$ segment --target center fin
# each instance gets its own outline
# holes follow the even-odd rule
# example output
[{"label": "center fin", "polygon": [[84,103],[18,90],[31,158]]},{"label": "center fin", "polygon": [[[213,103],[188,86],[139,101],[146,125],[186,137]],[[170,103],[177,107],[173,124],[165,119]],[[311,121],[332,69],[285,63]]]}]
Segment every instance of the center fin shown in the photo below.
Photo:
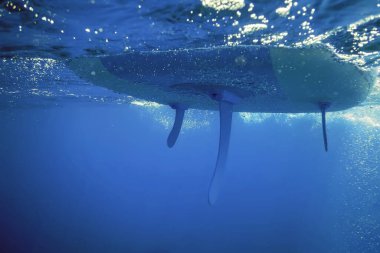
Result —
[{"label": "center fin", "polygon": [[220,119],[220,128],[219,147],[217,159],[212,180],[210,184],[209,191],[209,204],[212,205],[216,202],[218,195],[222,178],[225,170],[225,166],[227,158],[229,146],[232,118],[233,104],[223,101],[219,101]]},{"label": "center fin", "polygon": [[219,145],[218,154],[213,176],[209,188],[209,204],[212,205],[216,202],[219,193],[227,159],[228,152],[230,139],[232,119],[233,109],[233,105],[241,99],[229,92],[223,91],[224,92],[212,94],[212,98],[219,101],[220,126],[220,130]]},{"label": "center fin", "polygon": [[171,131],[167,139],[167,144],[169,148],[172,148],[175,144],[178,138],[183,122],[185,110],[188,108],[184,106],[179,104],[178,104],[171,105],[171,107],[176,110],[175,120]]}]

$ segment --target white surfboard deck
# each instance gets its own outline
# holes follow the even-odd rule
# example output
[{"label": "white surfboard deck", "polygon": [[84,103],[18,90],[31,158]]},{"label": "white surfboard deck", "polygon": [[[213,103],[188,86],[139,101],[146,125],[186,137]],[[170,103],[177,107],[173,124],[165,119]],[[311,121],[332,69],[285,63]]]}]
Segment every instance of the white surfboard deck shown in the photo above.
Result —
[{"label": "white surfboard deck", "polygon": [[71,60],[68,65],[77,75],[94,84],[105,87],[119,93],[124,93],[137,98],[168,105],[181,104],[189,108],[209,110],[218,110],[218,102],[209,97],[216,91],[226,90],[240,97],[241,101],[234,105],[234,111],[245,112],[303,113],[308,112],[320,112],[319,103],[329,103],[329,111],[343,110],[360,104],[368,95],[375,81],[376,75],[375,71],[364,70],[353,64],[342,60],[329,49],[323,46],[316,46],[301,48],[267,47],[259,46],[244,46],[224,47],[226,46],[203,49],[178,50],[155,52],[130,52],[115,56],[83,57]]}]

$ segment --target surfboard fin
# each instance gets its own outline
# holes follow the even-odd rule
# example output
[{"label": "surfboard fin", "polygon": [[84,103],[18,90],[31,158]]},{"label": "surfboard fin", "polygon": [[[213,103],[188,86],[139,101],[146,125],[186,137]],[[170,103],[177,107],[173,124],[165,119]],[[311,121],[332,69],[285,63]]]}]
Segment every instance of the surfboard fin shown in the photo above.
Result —
[{"label": "surfboard fin", "polygon": [[322,124],[323,138],[324,142],[324,146],[326,153],[328,150],[328,140],[327,136],[326,121],[326,110],[329,106],[329,103],[323,102],[324,103],[319,103],[320,108],[321,112]]},{"label": "surfboard fin", "polygon": [[232,118],[233,110],[233,105],[241,99],[231,93],[223,91],[219,93],[214,93],[211,95],[213,99],[219,101],[220,126],[220,130],[219,145],[218,154],[213,176],[209,188],[209,196],[208,200],[210,205],[212,205],[216,202],[219,192],[224,172],[227,159],[228,152],[230,139]]},{"label": "surfboard fin", "polygon": [[178,138],[183,122],[185,110],[187,110],[187,107],[177,104],[171,105],[171,107],[176,110],[175,120],[172,129],[167,139],[167,144],[169,148],[172,148],[175,144]]}]

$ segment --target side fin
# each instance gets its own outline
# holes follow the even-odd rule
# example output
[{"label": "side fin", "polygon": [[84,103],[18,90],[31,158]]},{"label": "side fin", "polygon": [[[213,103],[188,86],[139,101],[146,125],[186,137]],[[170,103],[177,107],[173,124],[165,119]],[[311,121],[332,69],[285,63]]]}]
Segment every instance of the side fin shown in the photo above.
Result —
[{"label": "side fin", "polygon": [[323,134],[324,146],[326,153],[328,150],[328,140],[327,136],[326,121],[326,110],[329,106],[329,103],[319,103],[320,109],[321,109],[322,125]]},{"label": "side fin", "polygon": [[184,115],[185,111],[187,108],[181,105],[175,104],[177,105],[172,105],[171,107],[176,110],[175,120],[171,131],[167,139],[167,144],[169,148],[172,148],[175,144],[177,140],[183,123]]}]

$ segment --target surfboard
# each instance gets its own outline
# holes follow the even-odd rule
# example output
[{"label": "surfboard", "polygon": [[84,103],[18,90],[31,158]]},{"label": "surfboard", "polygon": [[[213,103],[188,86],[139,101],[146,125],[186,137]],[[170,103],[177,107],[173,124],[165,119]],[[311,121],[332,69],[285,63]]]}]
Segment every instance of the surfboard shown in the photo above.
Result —
[{"label": "surfboard", "polygon": [[133,51],[118,55],[91,57],[82,57],[70,60],[67,65],[79,76],[86,80],[119,93],[124,93],[137,98],[171,106],[176,112],[174,124],[167,140],[167,146],[173,147],[179,135],[185,112],[188,108],[206,110],[220,110],[220,134],[218,155],[209,191],[209,203],[212,204],[216,201],[225,167],[229,145],[233,112],[307,113],[320,112],[322,117],[322,124],[324,147],[328,151],[326,124],[326,112],[344,110],[358,105],[365,100],[375,82],[377,74],[374,70],[363,69],[341,57],[326,46],[318,45],[301,48],[251,46],[220,47],[163,51],[137,52]]},{"label": "surfboard", "polygon": [[181,104],[194,109],[218,110],[218,102],[213,99],[211,95],[219,90],[226,90],[240,97],[241,101],[234,106],[234,111],[243,112],[263,112],[290,113],[321,112],[318,103],[327,101],[330,105],[329,111],[343,110],[360,104],[367,96],[374,82],[375,76],[372,71],[364,70],[349,62],[342,60],[333,52],[326,47],[318,46],[303,48],[292,48],[249,46],[239,46],[235,47],[218,47],[207,49],[174,50],[172,51],[130,52],[119,55],[95,57],[84,57],[73,59],[69,64],[70,68],[79,76],[97,85],[105,87],[119,93],[125,93],[137,98],[168,105]]}]

